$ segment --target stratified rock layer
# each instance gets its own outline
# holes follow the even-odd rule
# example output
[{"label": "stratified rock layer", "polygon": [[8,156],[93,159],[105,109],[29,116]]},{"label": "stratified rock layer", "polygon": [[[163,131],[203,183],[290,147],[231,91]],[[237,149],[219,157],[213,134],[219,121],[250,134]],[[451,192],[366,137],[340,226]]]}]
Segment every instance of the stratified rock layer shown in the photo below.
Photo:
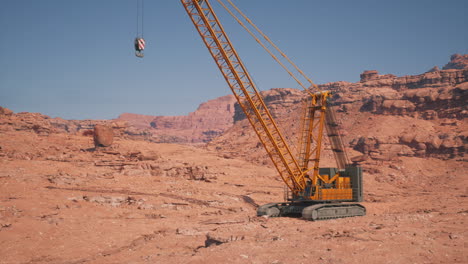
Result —
[{"label": "stratified rock layer", "polygon": [[[445,159],[463,159],[468,145],[467,138],[468,125],[466,121],[468,116],[468,68],[454,69],[468,61],[468,55],[454,55],[447,70],[436,70],[419,75],[398,77],[390,74],[381,75],[375,70],[362,72],[360,82],[355,83],[345,82],[336,82],[319,85],[320,90],[329,90],[333,92],[333,104],[338,113],[342,133],[353,156],[365,157],[364,161],[394,160],[401,156],[434,157]],[[236,104],[235,125],[223,135],[209,144],[212,148],[224,151],[226,156],[244,156],[248,159],[266,164],[269,160],[255,134],[251,129],[240,108]],[[291,146],[296,147],[302,108],[300,101],[306,95],[302,91],[291,89],[273,89],[262,93],[264,99]],[[332,156],[328,150],[328,142],[325,142],[324,160],[329,159],[332,164]]]}]

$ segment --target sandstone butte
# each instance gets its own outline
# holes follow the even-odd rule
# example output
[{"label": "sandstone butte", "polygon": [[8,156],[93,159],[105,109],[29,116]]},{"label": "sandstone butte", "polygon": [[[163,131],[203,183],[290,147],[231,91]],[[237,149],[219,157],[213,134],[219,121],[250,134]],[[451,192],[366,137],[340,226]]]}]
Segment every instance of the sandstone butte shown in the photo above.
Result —
[{"label": "sandstone butte", "polygon": [[[188,116],[170,117],[123,114],[116,120],[68,120],[53,118],[37,113],[16,113],[0,106],[0,263],[360,263],[364,260],[370,263],[468,263],[466,251],[467,187],[467,98],[468,80],[467,55],[454,55],[442,69],[434,68],[420,75],[398,77],[373,70],[363,72],[359,83],[339,82],[323,84],[319,88],[334,91],[333,102],[350,156],[361,163],[365,173],[364,204],[368,211],[367,216],[309,223],[297,218],[266,218],[254,216],[259,204],[282,200],[283,186],[247,121],[230,95],[206,102]],[[296,137],[303,91],[277,88],[263,92],[265,100],[286,136],[293,144]],[[93,130],[97,124],[113,128],[113,144],[107,147],[94,148]],[[322,166],[334,166],[332,155],[326,143]]]}]

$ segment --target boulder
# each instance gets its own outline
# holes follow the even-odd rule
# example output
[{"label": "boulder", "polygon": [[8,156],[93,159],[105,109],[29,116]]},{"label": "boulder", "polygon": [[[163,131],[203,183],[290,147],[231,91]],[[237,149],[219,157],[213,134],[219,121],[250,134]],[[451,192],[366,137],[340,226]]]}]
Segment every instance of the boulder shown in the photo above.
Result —
[{"label": "boulder", "polygon": [[113,132],[112,128],[108,126],[97,124],[94,128],[94,141],[95,147],[106,147],[110,146],[113,142],[114,135]]}]

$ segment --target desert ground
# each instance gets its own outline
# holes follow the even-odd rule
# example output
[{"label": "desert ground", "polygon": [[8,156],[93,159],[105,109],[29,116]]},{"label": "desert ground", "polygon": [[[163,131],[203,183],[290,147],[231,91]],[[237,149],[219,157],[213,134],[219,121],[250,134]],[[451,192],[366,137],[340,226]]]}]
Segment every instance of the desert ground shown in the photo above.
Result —
[{"label": "desert ground", "polygon": [[365,177],[365,196],[366,216],[313,222],[295,218],[265,218],[256,216],[256,206],[283,199],[283,185],[272,168],[253,164],[241,159],[224,157],[218,153],[198,147],[121,139],[117,138],[112,147],[96,149],[90,136],[62,134],[41,135],[34,132],[1,131],[0,180],[1,184],[0,203],[0,263],[361,263],[365,261],[369,263],[467,263],[466,240],[467,197],[466,180],[467,170],[456,161],[410,157],[401,159],[398,164],[399,174],[380,178],[394,168],[378,166],[378,173],[367,167]]}]

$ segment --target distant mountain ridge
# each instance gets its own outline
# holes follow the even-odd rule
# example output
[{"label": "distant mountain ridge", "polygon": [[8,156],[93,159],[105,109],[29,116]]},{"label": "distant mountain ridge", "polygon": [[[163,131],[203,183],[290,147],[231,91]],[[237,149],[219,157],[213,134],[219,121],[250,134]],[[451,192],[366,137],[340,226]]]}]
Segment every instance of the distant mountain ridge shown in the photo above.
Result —
[{"label": "distant mountain ridge", "polygon": [[151,135],[154,141],[158,142],[175,143],[196,143],[209,142],[215,137],[220,135],[233,124],[234,107],[235,99],[233,95],[227,95],[206,102],[201,104],[196,111],[192,112],[185,116],[153,116],[125,113],[119,116],[116,120],[127,121],[129,125],[139,129],[147,130]]}]

